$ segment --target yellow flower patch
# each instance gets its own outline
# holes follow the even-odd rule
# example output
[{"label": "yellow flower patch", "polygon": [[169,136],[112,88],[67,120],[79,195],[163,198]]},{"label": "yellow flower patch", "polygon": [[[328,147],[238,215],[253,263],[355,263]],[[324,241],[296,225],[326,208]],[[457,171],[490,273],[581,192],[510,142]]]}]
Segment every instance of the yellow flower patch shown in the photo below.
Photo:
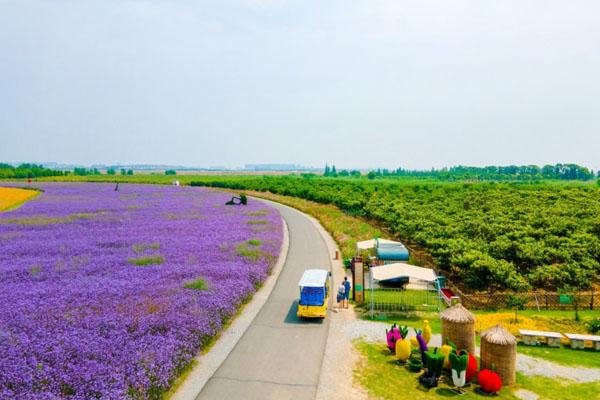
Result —
[{"label": "yellow flower patch", "polygon": [[0,211],[3,211],[11,209],[32,198],[38,195],[39,192],[32,190],[14,188],[0,187]]},{"label": "yellow flower patch", "polygon": [[478,334],[498,324],[502,325],[514,335],[519,335],[518,329],[530,330],[553,331],[575,333],[585,333],[585,327],[573,320],[568,318],[560,318],[541,316],[528,317],[522,315],[518,315],[518,321],[514,322],[515,316],[514,312],[501,312],[503,313],[480,314],[476,315],[475,329]]}]

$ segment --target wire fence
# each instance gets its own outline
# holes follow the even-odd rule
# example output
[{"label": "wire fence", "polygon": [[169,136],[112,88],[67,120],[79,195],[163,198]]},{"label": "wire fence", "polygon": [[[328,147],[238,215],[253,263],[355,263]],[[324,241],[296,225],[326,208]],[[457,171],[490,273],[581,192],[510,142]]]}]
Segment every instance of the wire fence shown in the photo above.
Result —
[{"label": "wire fence", "polygon": [[[518,293],[518,296],[523,299],[523,308],[527,309],[548,310],[572,310],[576,307],[581,310],[585,309],[596,310],[600,309],[600,292],[583,292],[567,294],[558,292],[535,291],[531,292]],[[456,294],[460,296],[461,302],[466,308],[475,309],[498,309],[509,308],[509,301],[514,294],[508,293],[485,293],[467,294],[462,292],[458,289],[453,287],[452,289]]]},{"label": "wire fence", "polygon": [[437,291],[390,288],[379,288],[371,290],[365,289],[365,301],[364,306],[368,308],[372,306],[374,311],[385,312],[422,311],[438,311],[440,306],[440,302]]}]

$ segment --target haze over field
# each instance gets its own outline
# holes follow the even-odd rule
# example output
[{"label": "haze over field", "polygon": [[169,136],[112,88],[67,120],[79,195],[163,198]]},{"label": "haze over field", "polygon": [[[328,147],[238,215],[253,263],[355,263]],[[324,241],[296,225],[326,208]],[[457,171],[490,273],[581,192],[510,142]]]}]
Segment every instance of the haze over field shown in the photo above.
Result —
[{"label": "haze over field", "polygon": [[462,1],[334,1],[330,2],[234,1],[39,1],[3,0],[0,4],[0,161],[52,161],[74,163],[157,163],[204,166],[215,165],[234,166],[249,163],[284,162],[321,166],[326,160],[340,167],[398,166],[424,168],[461,164],[474,165],[573,162],[599,170],[600,133],[600,5],[593,1],[512,1],[492,2]]}]

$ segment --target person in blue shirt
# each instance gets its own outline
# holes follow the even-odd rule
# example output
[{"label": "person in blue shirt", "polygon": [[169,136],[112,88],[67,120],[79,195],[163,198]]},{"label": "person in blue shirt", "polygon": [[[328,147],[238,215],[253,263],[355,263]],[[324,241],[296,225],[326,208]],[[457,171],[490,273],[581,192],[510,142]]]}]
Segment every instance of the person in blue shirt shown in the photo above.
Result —
[{"label": "person in blue shirt", "polygon": [[348,303],[350,292],[351,285],[347,277],[344,277],[344,281],[343,284],[345,289],[344,296],[344,308],[348,308]]}]

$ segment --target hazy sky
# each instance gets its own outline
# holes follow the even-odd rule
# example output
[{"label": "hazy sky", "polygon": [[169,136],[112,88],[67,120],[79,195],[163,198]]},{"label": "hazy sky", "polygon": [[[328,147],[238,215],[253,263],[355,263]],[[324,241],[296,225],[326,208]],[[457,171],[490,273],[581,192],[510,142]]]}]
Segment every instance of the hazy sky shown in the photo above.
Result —
[{"label": "hazy sky", "polygon": [[365,167],[370,166],[425,168],[436,166],[573,162],[600,169],[600,3],[596,1],[510,0],[318,1],[174,1],[0,0],[0,161],[53,161],[75,163],[162,163],[203,166],[272,162]]}]

